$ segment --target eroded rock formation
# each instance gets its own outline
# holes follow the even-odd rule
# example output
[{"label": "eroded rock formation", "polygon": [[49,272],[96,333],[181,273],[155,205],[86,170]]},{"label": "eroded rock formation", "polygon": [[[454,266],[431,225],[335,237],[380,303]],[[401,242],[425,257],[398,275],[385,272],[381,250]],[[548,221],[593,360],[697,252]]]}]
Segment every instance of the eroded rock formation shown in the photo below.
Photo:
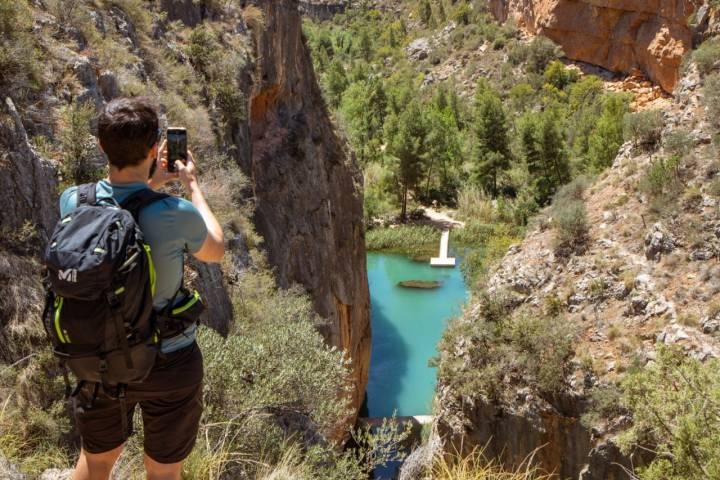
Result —
[{"label": "eroded rock formation", "polygon": [[302,284],[311,295],[316,309],[328,322],[320,329],[329,343],[345,350],[352,360],[355,387],[354,406],[360,408],[368,378],[370,350],[370,328],[369,299],[362,218],[362,177],[345,146],[334,131],[317,83],[309,53],[303,40],[297,0],[283,1],[259,1],[255,4],[264,11],[264,26],[256,30],[257,61],[251,98],[250,120],[252,141],[252,157],[242,166],[251,181],[256,203],[255,223],[266,244],[270,261],[275,268],[281,285]]},{"label": "eroded rock formation", "polygon": [[513,19],[519,26],[532,34],[544,35],[559,44],[569,58],[595,64],[616,72],[630,73],[638,69],[668,92],[672,92],[679,78],[679,70],[683,56],[692,47],[692,31],[687,21],[702,1],[695,0],[488,0],[489,8],[499,20]]}]

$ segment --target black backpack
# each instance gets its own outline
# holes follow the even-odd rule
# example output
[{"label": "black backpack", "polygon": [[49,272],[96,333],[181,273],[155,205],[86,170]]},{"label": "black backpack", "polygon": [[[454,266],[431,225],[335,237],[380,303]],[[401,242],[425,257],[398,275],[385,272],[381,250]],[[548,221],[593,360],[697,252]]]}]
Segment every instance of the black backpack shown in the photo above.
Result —
[{"label": "black backpack", "polygon": [[155,274],[150,248],[144,241],[138,222],[139,213],[145,206],[169,196],[149,189],[140,190],[119,205],[113,200],[96,202],[96,184],[86,184],[77,188],[77,208],[58,222],[45,253],[44,262],[48,271],[46,282],[48,295],[43,322],[56,354],[77,377],[80,383],[93,382],[107,390],[113,387],[122,392],[125,386],[142,382],[148,375],[154,364],[159,351],[160,343],[153,303],[155,287]]}]

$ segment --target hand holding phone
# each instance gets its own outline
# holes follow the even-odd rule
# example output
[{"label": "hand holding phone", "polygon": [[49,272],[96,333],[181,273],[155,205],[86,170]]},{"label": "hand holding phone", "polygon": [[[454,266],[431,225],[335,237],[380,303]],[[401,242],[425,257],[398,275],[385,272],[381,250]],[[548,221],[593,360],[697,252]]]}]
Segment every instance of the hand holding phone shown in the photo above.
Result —
[{"label": "hand holding phone", "polygon": [[187,161],[187,132],[185,128],[179,127],[170,127],[167,131],[167,152],[168,150],[167,166],[168,172],[174,173],[176,170],[175,162],[179,160],[185,164]]}]

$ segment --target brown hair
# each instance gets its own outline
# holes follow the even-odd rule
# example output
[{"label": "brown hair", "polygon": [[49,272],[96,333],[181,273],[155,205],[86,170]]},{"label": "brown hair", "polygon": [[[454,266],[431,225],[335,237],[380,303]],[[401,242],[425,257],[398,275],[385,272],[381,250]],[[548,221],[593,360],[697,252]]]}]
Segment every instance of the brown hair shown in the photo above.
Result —
[{"label": "brown hair", "polygon": [[158,128],[159,124],[158,115],[155,107],[149,99],[140,97],[133,98],[119,98],[108,103],[98,121],[98,136],[101,147],[108,157],[110,164],[121,170],[125,168],[138,165],[144,161],[150,151],[159,139]]}]

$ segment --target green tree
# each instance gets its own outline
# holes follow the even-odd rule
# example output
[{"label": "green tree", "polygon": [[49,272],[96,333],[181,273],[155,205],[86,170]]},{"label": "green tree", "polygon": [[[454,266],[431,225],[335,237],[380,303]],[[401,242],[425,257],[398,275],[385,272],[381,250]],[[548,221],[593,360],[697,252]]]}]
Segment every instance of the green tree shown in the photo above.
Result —
[{"label": "green tree", "polygon": [[605,100],[602,113],[598,121],[595,129],[589,138],[588,142],[589,146],[587,155],[588,163],[591,169],[596,171],[600,171],[610,166],[614,160],[623,142],[623,118],[628,109],[627,99],[620,95],[608,95]]},{"label": "green tree", "polygon": [[440,173],[439,184],[443,196],[448,197],[452,195],[450,181],[450,170],[458,166],[461,154],[461,148],[458,128],[452,111],[447,105],[444,109],[437,106],[431,106],[427,111],[427,125],[428,129],[427,144],[427,172],[425,196],[429,197],[431,184],[434,178],[435,171],[437,167]]},{"label": "green tree", "polygon": [[566,183],[570,180],[570,173],[569,160],[564,137],[558,121],[554,113],[550,111],[543,113],[539,127],[539,131],[538,138],[542,160],[545,172],[544,175],[549,178],[548,182],[551,186],[552,194],[560,186]]},{"label": "green tree", "polygon": [[519,128],[520,132],[521,148],[531,179],[530,183],[535,193],[535,198],[539,205],[547,204],[560,186],[570,180],[570,172],[568,158],[563,137],[553,113],[548,112],[540,114],[528,114],[521,119]]},{"label": "green tree", "polygon": [[386,123],[387,151],[393,160],[391,167],[397,179],[399,197],[401,204],[401,221],[405,221],[407,217],[407,208],[408,194],[418,186],[422,179],[424,164],[427,133],[427,129],[422,109],[418,101],[414,98],[400,115],[391,114]]},{"label": "green tree", "polygon": [[358,46],[358,49],[360,54],[364,60],[369,62],[372,56],[373,46],[372,40],[369,33],[367,29],[362,29],[360,35]]},{"label": "green tree", "polygon": [[325,81],[326,89],[330,106],[335,109],[339,107],[342,101],[342,97],[345,91],[348,87],[348,81],[346,73],[342,63],[335,58],[331,63],[326,74]]},{"label": "green tree", "polygon": [[554,60],[546,68],[543,75],[544,81],[560,90],[561,90],[578,80],[578,75],[576,71],[569,69],[559,60]]},{"label": "green tree", "polygon": [[365,81],[355,82],[348,87],[343,96],[340,108],[340,113],[346,127],[348,136],[353,148],[359,155],[361,164],[365,165],[370,161],[377,160],[380,155],[380,146],[382,142],[382,132],[387,104],[387,99],[381,82],[378,78]]},{"label": "green tree", "polygon": [[498,194],[498,183],[499,175],[510,167],[511,154],[508,135],[508,121],[499,95],[485,84],[481,83],[478,87],[475,104],[475,120],[474,131],[475,143],[473,155],[475,163],[475,175],[478,181],[488,193],[494,196]]}]

